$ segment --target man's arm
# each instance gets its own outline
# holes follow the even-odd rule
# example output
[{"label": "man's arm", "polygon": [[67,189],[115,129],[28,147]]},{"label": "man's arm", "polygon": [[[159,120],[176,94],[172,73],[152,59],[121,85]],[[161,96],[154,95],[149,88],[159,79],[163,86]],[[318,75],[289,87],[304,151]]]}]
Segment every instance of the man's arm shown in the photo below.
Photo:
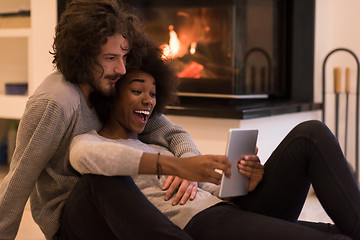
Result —
[{"label": "man's arm", "polygon": [[[154,115],[149,121],[142,135],[139,136],[142,141],[149,143],[161,145],[169,149],[175,156],[184,157],[200,155],[200,153],[191,136],[181,127],[174,124],[162,114],[160,115]],[[172,203],[174,205],[181,204],[185,204],[189,199],[192,200],[196,197],[197,189],[197,183],[183,180],[178,177],[169,176],[166,181],[163,187],[163,190],[167,190],[164,200],[169,200],[176,191],[176,195]]]},{"label": "man's arm", "polygon": [[147,143],[159,145],[163,146],[169,149],[175,156],[180,157],[187,157],[199,155],[201,154],[199,150],[195,144],[191,136],[181,127],[172,123],[167,117],[162,114],[152,116],[147,124],[143,133],[139,137],[140,140]]},{"label": "man's arm", "polygon": [[56,105],[47,103],[46,101],[39,101],[28,106],[20,122],[17,135],[16,148],[11,162],[10,169],[8,174],[2,183],[0,189],[0,239],[14,239],[18,230],[25,204],[34,187],[36,180],[47,164],[49,160],[55,151],[62,137],[59,133],[65,130],[61,109]]}]

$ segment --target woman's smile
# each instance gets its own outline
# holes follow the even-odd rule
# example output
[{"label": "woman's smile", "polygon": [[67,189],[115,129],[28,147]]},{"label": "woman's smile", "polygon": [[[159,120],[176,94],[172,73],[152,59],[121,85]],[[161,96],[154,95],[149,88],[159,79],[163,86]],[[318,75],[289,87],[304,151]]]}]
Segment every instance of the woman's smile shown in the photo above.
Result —
[{"label": "woman's smile", "polygon": [[156,104],[156,87],[154,78],[149,74],[142,72],[135,72],[122,77],[117,84],[118,94],[112,118],[117,123],[119,128],[121,128],[128,133],[140,133],[144,130],[145,126],[149,119]]}]

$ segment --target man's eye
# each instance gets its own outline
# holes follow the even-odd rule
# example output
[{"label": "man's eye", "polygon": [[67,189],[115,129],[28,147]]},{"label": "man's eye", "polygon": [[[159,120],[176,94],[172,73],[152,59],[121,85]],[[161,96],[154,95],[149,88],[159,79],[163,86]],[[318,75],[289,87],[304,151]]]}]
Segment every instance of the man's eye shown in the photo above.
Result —
[{"label": "man's eye", "polygon": [[108,61],[112,61],[116,58],[112,56],[113,57],[106,57],[105,60]]}]

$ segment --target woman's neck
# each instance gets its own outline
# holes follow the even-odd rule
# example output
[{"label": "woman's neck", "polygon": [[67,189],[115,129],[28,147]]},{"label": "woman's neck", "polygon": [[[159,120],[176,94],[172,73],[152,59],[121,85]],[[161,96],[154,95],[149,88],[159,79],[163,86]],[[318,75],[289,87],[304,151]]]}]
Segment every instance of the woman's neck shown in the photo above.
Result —
[{"label": "woman's neck", "polygon": [[107,122],[103,127],[102,129],[98,131],[98,134],[104,137],[111,139],[127,139],[131,138],[132,139],[136,139],[138,138],[138,134],[137,133],[129,132],[121,126],[120,126],[116,124],[112,124],[111,122]]}]

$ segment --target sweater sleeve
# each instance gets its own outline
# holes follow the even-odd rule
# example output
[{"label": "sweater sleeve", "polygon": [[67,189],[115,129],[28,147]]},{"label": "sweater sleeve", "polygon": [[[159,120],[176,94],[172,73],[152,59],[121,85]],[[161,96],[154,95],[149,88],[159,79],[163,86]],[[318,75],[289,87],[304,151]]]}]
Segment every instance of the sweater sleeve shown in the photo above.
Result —
[{"label": "sweater sleeve", "polygon": [[75,170],[82,174],[95,174],[108,176],[125,175],[137,175],[141,158],[143,153],[144,152],[115,142],[104,140],[93,134],[89,133],[90,134],[82,134],[74,137],[70,147],[70,163]]},{"label": "sweater sleeve", "polygon": [[9,172],[3,181],[0,188],[0,239],[14,239],[17,233],[25,205],[32,191],[39,176],[56,150],[62,137],[61,133],[65,131],[64,117],[61,108],[53,102],[45,100],[41,100],[28,104],[19,125],[16,143],[16,148],[11,163]]},{"label": "sweater sleeve", "polygon": [[146,143],[158,145],[162,146],[169,149],[175,156],[180,157],[187,157],[199,155],[201,154],[199,150],[195,144],[192,138],[183,128],[172,123],[167,117],[162,114],[156,114],[150,118],[148,123],[143,133],[139,137],[140,140]]}]

